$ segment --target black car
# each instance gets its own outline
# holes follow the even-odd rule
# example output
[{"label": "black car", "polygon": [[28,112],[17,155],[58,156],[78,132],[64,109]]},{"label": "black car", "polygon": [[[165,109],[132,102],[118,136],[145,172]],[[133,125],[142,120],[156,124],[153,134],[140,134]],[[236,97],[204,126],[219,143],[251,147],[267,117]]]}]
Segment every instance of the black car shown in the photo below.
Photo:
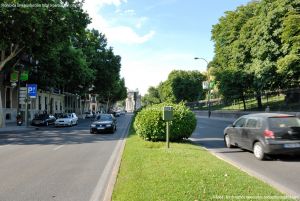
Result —
[{"label": "black car", "polygon": [[90,133],[98,133],[102,132],[103,133],[107,132],[114,133],[116,130],[116,121],[115,117],[111,114],[101,114],[97,116],[96,116],[95,120],[90,126]]},{"label": "black car", "polygon": [[225,128],[224,133],[224,137],[225,145],[229,148],[235,147],[239,147],[248,150],[253,151],[254,155],[257,159],[262,160],[268,155],[279,154],[300,154],[300,119],[292,115],[272,113],[259,113],[257,114],[252,114],[243,116],[238,119],[231,125]]},{"label": "black car", "polygon": [[53,115],[45,114],[40,114],[36,116],[34,116],[36,117],[32,120],[31,125],[36,126],[47,126],[51,124],[55,124],[54,123],[56,119]]}]

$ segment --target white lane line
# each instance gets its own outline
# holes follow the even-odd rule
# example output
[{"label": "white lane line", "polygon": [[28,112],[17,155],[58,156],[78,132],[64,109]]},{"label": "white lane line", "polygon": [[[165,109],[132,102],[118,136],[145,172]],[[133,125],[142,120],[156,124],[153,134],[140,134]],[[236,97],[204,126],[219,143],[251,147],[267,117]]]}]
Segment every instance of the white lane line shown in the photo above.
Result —
[{"label": "white lane line", "polygon": [[53,150],[55,151],[65,146],[66,145],[61,145],[59,146],[54,148]]},{"label": "white lane line", "polygon": [[117,156],[121,154],[122,154],[122,144],[124,144],[126,140],[125,137],[127,135],[129,128],[130,124],[129,123],[128,128],[128,129],[124,131],[124,132],[118,141],[111,156],[104,169],[100,177],[96,186],[90,199],[90,201],[99,201],[102,195],[103,197],[104,195],[103,201],[106,201],[108,197],[111,198],[111,195],[107,195],[108,193],[109,192],[106,192],[108,188],[112,188],[109,193],[112,193],[113,186],[109,186],[111,187],[107,186],[115,183],[111,183],[110,179],[112,175],[111,175],[110,171],[113,170],[112,172],[116,171],[115,168],[119,168],[118,160]]}]

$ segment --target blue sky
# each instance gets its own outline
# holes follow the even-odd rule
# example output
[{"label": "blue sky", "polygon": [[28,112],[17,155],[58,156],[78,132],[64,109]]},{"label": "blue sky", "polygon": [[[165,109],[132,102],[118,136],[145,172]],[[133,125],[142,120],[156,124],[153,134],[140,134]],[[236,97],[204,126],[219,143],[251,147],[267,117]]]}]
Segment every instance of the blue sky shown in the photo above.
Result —
[{"label": "blue sky", "polygon": [[202,60],[194,60],[193,57],[202,57],[209,61],[212,60],[214,53],[214,45],[211,39],[211,30],[213,25],[218,23],[218,19],[227,11],[231,10],[235,10],[238,6],[246,4],[249,0],[161,0],[102,0],[98,1],[86,0],[84,8],[89,14],[93,21],[88,28],[94,28],[105,34],[108,40],[108,44],[114,48],[114,52],[122,57],[122,61],[121,76],[125,78],[126,85],[130,90],[138,89],[143,96],[150,86],[157,86],[161,81],[165,81],[169,73],[173,70],[200,70],[201,72],[206,70],[206,63]]}]

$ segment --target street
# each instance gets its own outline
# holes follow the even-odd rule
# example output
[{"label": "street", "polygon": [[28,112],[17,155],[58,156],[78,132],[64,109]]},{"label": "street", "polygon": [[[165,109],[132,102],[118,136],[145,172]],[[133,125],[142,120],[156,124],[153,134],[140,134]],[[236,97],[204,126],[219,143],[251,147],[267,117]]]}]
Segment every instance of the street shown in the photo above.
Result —
[{"label": "street", "polygon": [[254,176],[257,177],[274,186],[279,190],[290,195],[295,196],[300,196],[300,156],[284,156],[273,158],[269,160],[265,161],[261,161],[257,160],[251,152],[237,148],[231,149],[225,148],[223,137],[223,131],[226,126],[233,122],[228,120],[220,119],[215,119],[213,118],[209,119],[206,117],[197,116],[197,127],[192,136],[191,140],[204,147],[219,157]]},{"label": "street", "polygon": [[117,118],[117,131],[113,134],[89,134],[89,128],[90,120],[81,120],[77,126],[63,128],[47,127],[42,127],[38,130],[32,131],[18,132],[6,134],[0,134],[0,201],[37,201],[41,200],[46,201],[65,200],[75,201],[90,200],[102,200],[106,190],[109,178],[117,157],[120,143],[124,138],[127,133],[132,115],[127,114]]}]

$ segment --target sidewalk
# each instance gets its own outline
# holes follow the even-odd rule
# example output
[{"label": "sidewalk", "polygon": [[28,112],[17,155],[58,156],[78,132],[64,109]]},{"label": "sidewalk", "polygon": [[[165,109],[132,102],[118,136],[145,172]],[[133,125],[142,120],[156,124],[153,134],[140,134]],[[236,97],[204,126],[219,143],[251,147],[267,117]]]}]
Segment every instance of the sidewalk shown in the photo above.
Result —
[{"label": "sidewalk", "polygon": [[10,123],[6,123],[6,127],[2,128],[0,128],[0,134],[5,134],[9,132],[20,131],[34,130],[36,128],[31,126],[27,127],[24,125],[26,124],[22,124],[22,126],[18,126],[17,127],[16,122],[8,122]]}]

